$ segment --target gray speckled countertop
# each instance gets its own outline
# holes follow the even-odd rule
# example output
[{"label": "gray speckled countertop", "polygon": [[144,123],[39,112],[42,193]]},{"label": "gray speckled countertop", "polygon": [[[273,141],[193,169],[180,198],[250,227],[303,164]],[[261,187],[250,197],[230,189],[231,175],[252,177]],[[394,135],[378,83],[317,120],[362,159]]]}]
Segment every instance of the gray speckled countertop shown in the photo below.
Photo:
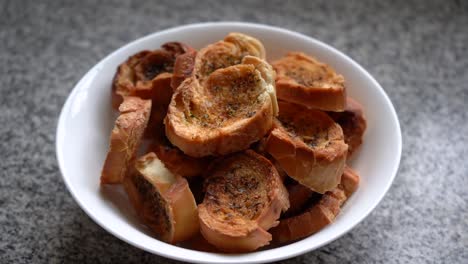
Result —
[{"label": "gray speckled countertop", "polygon": [[328,43],[349,55],[366,68],[382,85],[395,105],[401,123],[404,145],[400,169],[395,181],[383,201],[362,223],[341,238],[323,248],[283,263],[373,263],[377,262],[392,263],[468,263],[468,3],[462,0],[456,1],[333,1],[256,1],[209,2],[176,0],[155,2],[149,1],[90,1],[15,1],[2,0],[0,7],[0,263],[170,263],[174,262],[145,252],[121,241],[97,226],[75,203],[62,181],[55,156],[55,130],[60,109],[74,85],[88,69],[110,52],[130,41],[150,33],[173,26],[202,21],[234,20],[264,23],[299,31]]}]

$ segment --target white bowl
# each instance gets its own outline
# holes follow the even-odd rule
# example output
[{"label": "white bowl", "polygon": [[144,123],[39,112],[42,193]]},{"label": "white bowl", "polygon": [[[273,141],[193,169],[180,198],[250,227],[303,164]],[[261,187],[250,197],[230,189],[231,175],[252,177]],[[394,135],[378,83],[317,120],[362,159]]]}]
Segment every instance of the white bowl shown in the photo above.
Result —
[{"label": "white bowl", "polygon": [[[58,163],[67,187],[82,209],[97,223],[109,232],[132,245],[152,253],[183,261],[210,263],[254,263],[275,261],[296,256],[318,248],[342,236],[366,217],[377,205],[389,188],[397,172],[400,160],[402,144],[399,122],[392,104],[385,92],[372,76],[353,60],[332,47],[310,37],[284,29],[256,24],[231,22],[195,24],[173,28],[152,34],[128,44],[109,55],[92,68],[77,84],[68,98],[62,110],[58,124],[56,143]],[[261,40],[265,46],[269,60],[278,58],[289,51],[303,51],[330,65],[346,79],[348,94],[361,102],[364,107],[368,122],[368,126],[363,145],[352,162],[352,166],[361,175],[361,183],[356,193],[347,201],[335,222],[317,233],[300,241],[281,247],[245,254],[218,254],[195,251],[168,244],[155,239],[147,229],[138,222],[124,193],[99,187],[100,173],[108,147],[109,136],[115,116],[111,108],[110,95],[111,82],[118,65],[134,53],[146,49],[155,49],[167,41],[181,41],[198,48],[221,39],[228,33],[234,31],[249,34]]]}]

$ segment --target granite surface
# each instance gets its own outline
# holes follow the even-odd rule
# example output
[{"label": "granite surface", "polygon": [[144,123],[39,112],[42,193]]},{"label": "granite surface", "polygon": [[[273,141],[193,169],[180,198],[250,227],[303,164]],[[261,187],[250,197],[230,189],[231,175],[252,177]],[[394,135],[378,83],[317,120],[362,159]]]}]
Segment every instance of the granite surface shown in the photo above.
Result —
[{"label": "granite surface", "polygon": [[0,263],[171,263],[175,262],[145,252],[117,239],[95,224],[75,203],[62,181],[55,156],[55,130],[60,109],[74,85],[88,69],[112,51],[130,41],[161,29],[192,22],[230,20],[265,23],[298,31],[330,44],[349,55],[366,68],[382,85],[395,105],[401,123],[404,145],[400,170],[389,192],[377,208],[358,226],[338,240],[318,250],[283,263],[468,263],[468,3],[464,1],[266,1],[140,1],[2,1],[0,8]]}]

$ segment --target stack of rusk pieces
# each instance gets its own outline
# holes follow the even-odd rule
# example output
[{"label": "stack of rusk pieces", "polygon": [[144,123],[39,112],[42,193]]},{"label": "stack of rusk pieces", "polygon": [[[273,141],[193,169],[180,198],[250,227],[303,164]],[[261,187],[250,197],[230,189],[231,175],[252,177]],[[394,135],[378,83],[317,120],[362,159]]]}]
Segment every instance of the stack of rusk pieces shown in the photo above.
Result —
[{"label": "stack of rusk pieces", "polygon": [[277,246],[309,236],[334,221],[342,205],[358,187],[360,177],[346,163],[361,144],[366,125],[361,105],[346,96],[345,80],[330,67],[303,53],[291,52],[284,57],[271,63],[267,62],[265,48],[259,40],[241,33],[230,33],[222,40],[206,46],[198,51],[183,43],[171,42],[154,51],[142,51],[130,57],[118,67],[111,90],[113,107],[120,112],[111,133],[109,150],[102,170],[101,184],[122,184],[141,221],[162,241],[204,251],[240,253],[253,251],[267,245]]}]

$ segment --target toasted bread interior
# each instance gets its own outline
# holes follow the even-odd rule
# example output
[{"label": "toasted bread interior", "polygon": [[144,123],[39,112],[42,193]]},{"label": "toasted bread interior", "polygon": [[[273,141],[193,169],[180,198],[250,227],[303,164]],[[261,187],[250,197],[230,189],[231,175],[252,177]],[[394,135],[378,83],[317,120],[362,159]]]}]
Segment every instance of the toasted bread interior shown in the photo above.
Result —
[{"label": "toasted bread interior", "polygon": [[245,56],[253,56],[261,59],[265,59],[265,51],[262,43],[256,39],[247,35],[239,33],[230,33],[223,40],[210,45],[201,50],[197,56],[195,62],[195,69],[196,77],[203,86],[205,79],[212,73],[219,69],[227,68],[227,67],[240,64]]},{"label": "toasted bread interior", "polygon": [[153,88],[153,80],[159,75],[163,73],[168,73],[172,74],[176,57],[189,51],[193,51],[193,49],[184,44],[176,42],[170,42],[162,45],[161,49],[150,51],[142,51],[130,57],[118,67],[117,72],[114,78],[112,89],[112,104],[115,109],[122,103],[124,96],[136,96],[145,99],[151,99],[154,93]]},{"label": "toasted bread interior", "polygon": [[346,90],[345,92],[344,78],[327,65],[318,61],[318,60],[300,52],[290,52],[284,57],[272,63],[277,75],[276,83],[277,95],[279,99],[303,105],[308,107],[322,110],[337,111],[343,111],[345,106]]},{"label": "toasted bread interior", "polygon": [[148,226],[158,238],[164,241],[169,241],[172,239],[174,231],[174,226],[172,220],[174,217],[168,204],[158,190],[147,180],[141,175],[137,174],[133,174],[123,180],[123,184],[130,200],[135,209],[135,211],[144,224]]},{"label": "toasted bread interior", "polygon": [[101,175],[101,184],[117,183],[121,183],[123,179],[127,174],[137,153],[138,147],[148,123],[151,107],[151,100],[143,100],[137,97],[125,97],[123,102],[119,108],[120,114],[111,133],[110,144],[109,150],[104,163]]},{"label": "toasted bread interior", "polygon": [[140,217],[146,225],[148,225],[161,240],[170,243],[175,243],[189,239],[198,232],[199,228],[198,221],[197,207],[193,195],[190,190],[187,181],[182,177],[169,171],[157,157],[155,153],[148,153],[136,161],[132,175],[124,181],[124,186],[131,201]]},{"label": "toasted bread interior", "polygon": [[[274,88],[274,72],[269,64],[257,57],[250,56],[249,54],[264,56],[263,48],[260,43],[249,45],[244,43],[259,42],[249,37],[238,34],[230,35],[223,41],[210,45],[198,52],[192,76],[184,81],[176,90],[172,98],[165,121],[167,136],[172,143],[190,156],[199,157],[211,155],[222,155],[245,149],[265,135],[271,127],[273,118],[277,111],[276,98]],[[232,39],[241,39],[236,42]],[[262,48],[257,50],[251,47]]]},{"label": "toasted bread interior", "polygon": [[300,183],[319,193],[324,193],[334,188],[339,184],[341,175],[343,172],[346,159],[347,145],[344,143],[342,129],[324,112],[317,110],[308,109],[302,106],[290,103],[279,101],[280,114],[275,122],[274,128],[270,134],[266,142],[266,149],[286,172],[291,177]]},{"label": "toasted bread interior", "polygon": [[289,206],[286,190],[274,166],[265,158],[250,150],[242,153],[235,154],[215,162],[209,171],[205,183],[206,194],[203,203],[199,205],[199,215],[202,234],[206,240],[221,250],[228,252],[242,252],[254,250],[269,243],[271,236],[265,231],[276,225],[281,211],[285,211]]},{"label": "toasted bread interior", "polygon": [[219,70],[211,75],[208,82],[203,100],[210,102],[208,105],[202,103],[200,107],[193,107],[190,112],[186,113],[186,118],[202,127],[218,128],[227,126],[255,115],[257,109],[261,107],[265,100],[265,97],[262,93],[263,87],[259,85],[261,79],[260,75],[256,72],[254,65],[240,65],[238,66]]}]

